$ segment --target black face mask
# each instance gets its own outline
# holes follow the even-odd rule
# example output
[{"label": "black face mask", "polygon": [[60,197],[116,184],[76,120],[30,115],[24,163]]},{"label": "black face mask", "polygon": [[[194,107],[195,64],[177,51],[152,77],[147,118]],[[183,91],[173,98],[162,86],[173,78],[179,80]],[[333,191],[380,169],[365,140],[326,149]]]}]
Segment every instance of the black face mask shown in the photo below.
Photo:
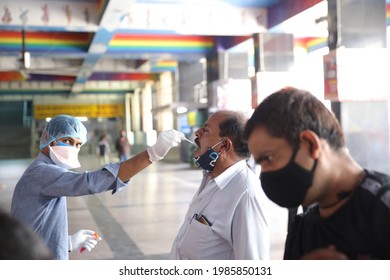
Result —
[{"label": "black face mask", "polygon": [[198,157],[194,157],[193,160],[196,165],[209,173],[211,173],[213,171],[215,164],[215,163],[219,157],[220,153],[217,153],[213,148],[222,142],[224,140],[222,140],[213,146],[208,148],[208,149],[205,153]]},{"label": "black face mask", "polygon": [[262,187],[266,195],[274,202],[280,206],[288,208],[298,207],[303,202],[307,192],[312,184],[317,163],[316,159],[312,170],[306,170],[295,162],[295,158],[299,149],[296,149],[287,165],[280,169],[275,171],[262,172],[260,176]]}]

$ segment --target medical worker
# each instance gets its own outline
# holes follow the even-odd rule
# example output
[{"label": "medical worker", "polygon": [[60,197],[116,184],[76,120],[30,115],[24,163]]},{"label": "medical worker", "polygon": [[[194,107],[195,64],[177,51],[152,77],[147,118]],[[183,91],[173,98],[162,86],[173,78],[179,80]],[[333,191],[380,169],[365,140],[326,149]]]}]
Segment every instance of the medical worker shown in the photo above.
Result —
[{"label": "medical worker", "polygon": [[154,162],[162,159],[172,147],[177,146],[184,138],[184,134],[173,129],[160,133],[155,145],[149,147],[144,151],[129,159],[120,163],[109,163],[94,171],[76,172],[69,170],[80,167],[78,156],[81,146],[87,142],[87,131],[83,124],[76,118],[68,115],[58,115],[48,122],[40,138],[40,152],[37,158],[26,170],[16,185],[12,200],[11,215],[22,222],[33,227],[46,242],[52,253],[54,259],[69,259],[68,253],[83,248],[90,251],[95,247],[100,237],[92,230],[81,230],[68,236],[67,204],[66,196],[82,196],[111,190],[113,194],[128,185],[130,179],[136,174]]}]

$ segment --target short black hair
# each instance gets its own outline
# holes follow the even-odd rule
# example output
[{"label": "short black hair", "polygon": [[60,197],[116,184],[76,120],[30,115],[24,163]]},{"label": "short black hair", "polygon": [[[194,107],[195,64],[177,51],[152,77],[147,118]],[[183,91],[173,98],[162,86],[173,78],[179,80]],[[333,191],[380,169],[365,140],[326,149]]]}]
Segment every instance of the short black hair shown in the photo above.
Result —
[{"label": "short black hair", "polygon": [[18,221],[2,210],[0,210],[0,260],[47,260],[52,259],[52,255],[46,244],[40,236],[29,227]]},{"label": "short black hair", "polygon": [[220,132],[219,136],[223,137],[227,137],[233,142],[234,150],[238,156],[248,158],[250,154],[247,142],[243,137],[245,126],[247,119],[243,114],[239,112],[229,111],[223,111],[226,115],[226,119],[223,120],[219,125]]},{"label": "short black hair", "polygon": [[286,139],[293,148],[297,148],[300,142],[299,137],[299,133],[304,130],[310,130],[314,132],[321,138],[326,140],[332,148],[336,150],[345,146],[345,140],[343,132],[337,119],[333,113],[324,106],[324,104],[308,91],[292,88],[286,88],[278,91],[265,98],[258,106],[247,122],[244,133],[244,138],[248,139],[255,128],[260,127],[264,127],[270,135]]}]

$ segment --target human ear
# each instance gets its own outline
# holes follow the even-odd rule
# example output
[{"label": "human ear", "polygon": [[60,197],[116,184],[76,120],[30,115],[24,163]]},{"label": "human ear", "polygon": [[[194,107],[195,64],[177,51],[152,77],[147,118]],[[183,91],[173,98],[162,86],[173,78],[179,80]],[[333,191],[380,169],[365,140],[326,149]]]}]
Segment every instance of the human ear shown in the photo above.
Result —
[{"label": "human ear", "polygon": [[223,142],[222,141],[221,149],[223,149],[227,152],[229,152],[232,148],[233,150],[233,144],[232,142],[229,138],[225,138]]},{"label": "human ear", "polygon": [[320,150],[320,139],[317,134],[310,130],[307,130],[300,132],[300,139],[303,145],[308,147],[308,149],[311,157],[312,156],[314,158],[318,158]]}]

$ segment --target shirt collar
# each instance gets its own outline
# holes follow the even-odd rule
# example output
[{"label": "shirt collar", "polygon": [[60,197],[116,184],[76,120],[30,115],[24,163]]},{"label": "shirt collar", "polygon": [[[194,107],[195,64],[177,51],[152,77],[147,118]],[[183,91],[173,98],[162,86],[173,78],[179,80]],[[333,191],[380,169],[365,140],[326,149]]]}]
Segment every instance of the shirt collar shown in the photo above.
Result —
[{"label": "shirt collar", "polygon": [[37,158],[47,163],[53,163],[50,158],[51,157],[46,156],[42,151],[38,154]]},{"label": "shirt collar", "polygon": [[214,181],[216,184],[221,190],[228,184],[235,174],[242,170],[246,167],[246,160],[242,160],[234,164],[228,168],[222,173],[210,181]]}]

